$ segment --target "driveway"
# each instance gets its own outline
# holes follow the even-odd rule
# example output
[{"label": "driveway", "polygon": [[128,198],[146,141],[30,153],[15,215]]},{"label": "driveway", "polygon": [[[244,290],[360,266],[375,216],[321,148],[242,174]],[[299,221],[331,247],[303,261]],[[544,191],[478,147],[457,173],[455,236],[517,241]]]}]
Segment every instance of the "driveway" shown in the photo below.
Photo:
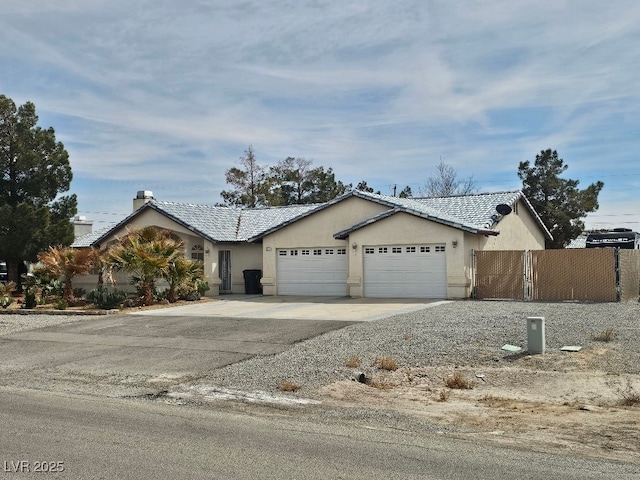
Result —
[{"label": "driveway", "polygon": [[357,322],[369,321],[427,307],[424,302],[335,298],[266,297],[237,295],[219,300],[180,307],[143,311],[130,314],[90,318],[66,318],[72,322],[0,336],[0,386],[108,396],[131,396],[152,394],[180,383],[203,379],[219,368],[258,356],[270,356],[290,349],[294,344]]},{"label": "driveway", "polygon": [[[352,298],[348,297],[311,297],[289,296],[235,295],[225,295],[211,302],[175,307],[171,307],[153,312],[153,316],[182,316],[277,319],[316,320],[346,321],[351,322],[373,321],[399,314],[420,310],[439,302],[434,300]],[[136,315],[148,315],[146,311],[132,313]]]}]

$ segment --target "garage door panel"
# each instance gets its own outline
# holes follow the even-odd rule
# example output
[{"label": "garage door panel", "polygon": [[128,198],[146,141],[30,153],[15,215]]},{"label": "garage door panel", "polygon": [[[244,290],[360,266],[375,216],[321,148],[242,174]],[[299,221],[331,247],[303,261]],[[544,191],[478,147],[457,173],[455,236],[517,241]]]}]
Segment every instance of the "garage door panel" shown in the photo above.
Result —
[{"label": "garage door panel", "polygon": [[279,295],[338,296],[344,296],[347,292],[347,257],[345,248],[300,248],[296,249],[283,249],[277,251],[277,282]]},{"label": "garage door panel", "polygon": [[446,298],[446,254],[444,245],[431,245],[401,246],[388,246],[365,247],[364,272],[364,288],[366,297],[431,298]]}]

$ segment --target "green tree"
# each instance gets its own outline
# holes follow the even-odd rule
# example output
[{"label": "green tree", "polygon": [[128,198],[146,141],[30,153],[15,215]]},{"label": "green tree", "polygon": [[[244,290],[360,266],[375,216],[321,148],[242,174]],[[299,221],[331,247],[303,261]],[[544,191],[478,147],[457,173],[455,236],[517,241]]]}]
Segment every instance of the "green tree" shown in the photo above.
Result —
[{"label": "green tree", "polygon": [[409,187],[411,186],[407,186],[399,193],[399,197],[402,198],[410,198],[413,196],[412,189]]},{"label": "green tree", "polygon": [[334,171],[330,168],[325,171],[324,167],[311,168],[312,161],[302,158],[288,157],[269,169],[267,180],[268,187],[267,204],[273,206],[300,204],[321,203],[328,201],[346,192],[347,188],[342,182],[336,181]]},{"label": "green tree", "polygon": [[335,174],[331,168],[326,170],[322,167],[312,168],[312,161],[297,157],[288,157],[272,167],[265,168],[257,163],[253,149],[249,147],[239,161],[241,167],[233,167],[225,172],[226,182],[235,188],[220,192],[226,206],[256,207],[261,206],[281,206],[285,205],[319,203],[325,202],[345,193],[350,187],[335,179]]},{"label": "green tree", "polygon": [[236,167],[232,167],[225,172],[226,183],[231,185],[235,188],[229,190],[225,190],[221,192],[225,205],[232,206],[244,206],[253,207],[265,205],[266,181],[265,172],[265,168],[257,163],[252,146],[249,146],[239,160],[240,168]]},{"label": "green tree", "polygon": [[371,193],[381,194],[381,192],[379,191],[375,192],[373,188],[369,186],[368,186],[367,182],[363,180],[358,183],[355,189],[361,191]]},{"label": "green tree", "polygon": [[267,203],[271,206],[275,206],[307,203],[307,199],[313,187],[312,174],[312,161],[301,158],[288,157],[269,169],[269,173],[267,177],[268,188]]},{"label": "green tree", "polygon": [[72,177],[68,154],[61,142],[56,142],[54,128],[43,129],[39,127],[34,103],[28,102],[18,108],[9,97],[0,94],[0,258],[7,262],[9,280],[20,282],[19,267],[23,261],[36,261],[38,253],[53,245],[69,246],[74,238],[72,225],[69,219],[77,213],[77,199],[75,195],[63,196],[59,194],[69,190]]},{"label": "green tree", "polygon": [[518,176],[522,181],[522,191],[534,208],[553,237],[552,241],[547,241],[547,248],[562,248],[584,231],[584,224],[581,219],[588,213],[598,209],[598,196],[604,185],[601,181],[596,182],[581,190],[577,188],[579,184],[578,180],[565,179],[560,176],[568,167],[555,150],[548,149],[542,151],[537,155],[533,167],[529,161],[519,162]]},{"label": "green tree", "polygon": [[459,179],[456,170],[450,165],[441,162],[436,168],[436,175],[427,179],[424,186],[420,190],[421,195],[429,197],[435,197],[459,195],[465,195],[473,193],[478,190],[472,175],[464,179]]}]

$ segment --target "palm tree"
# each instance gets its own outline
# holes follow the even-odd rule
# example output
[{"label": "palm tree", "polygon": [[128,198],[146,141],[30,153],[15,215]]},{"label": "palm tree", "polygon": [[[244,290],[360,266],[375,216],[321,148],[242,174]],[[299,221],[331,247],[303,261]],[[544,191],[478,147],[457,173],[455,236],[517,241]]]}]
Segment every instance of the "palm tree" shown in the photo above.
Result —
[{"label": "palm tree", "polygon": [[183,257],[183,241],[173,238],[171,231],[150,226],[139,229],[132,229],[113,246],[107,252],[106,263],[113,269],[128,272],[139,282],[143,293],[143,304],[152,305],[154,301],[153,295],[156,279],[164,277],[176,260]]},{"label": "palm tree", "polygon": [[177,292],[181,290],[195,289],[195,284],[197,280],[205,278],[201,262],[188,259],[184,257],[179,257],[169,267],[164,277],[169,284],[169,290],[167,296],[167,300],[171,303],[177,302]]},{"label": "palm tree", "polygon": [[51,247],[47,250],[38,254],[38,259],[41,264],[41,270],[50,275],[62,281],[64,286],[63,293],[63,297],[64,301],[70,303],[74,300],[72,281],[76,275],[84,275],[88,274],[98,261],[98,253],[96,249],[90,248],[77,249],[69,247]]}]

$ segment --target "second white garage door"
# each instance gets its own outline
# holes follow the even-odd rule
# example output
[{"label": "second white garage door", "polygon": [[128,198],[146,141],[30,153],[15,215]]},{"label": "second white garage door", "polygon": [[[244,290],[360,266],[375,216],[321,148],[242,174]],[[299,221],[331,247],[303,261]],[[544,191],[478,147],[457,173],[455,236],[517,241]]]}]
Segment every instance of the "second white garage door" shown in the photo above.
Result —
[{"label": "second white garage door", "polygon": [[347,257],[345,248],[299,248],[295,249],[281,249],[277,251],[277,283],[278,295],[331,296],[345,296],[347,292]]},{"label": "second white garage door", "polygon": [[364,297],[399,298],[447,298],[446,256],[445,245],[415,245],[405,246],[385,246],[365,247],[364,258]]}]

